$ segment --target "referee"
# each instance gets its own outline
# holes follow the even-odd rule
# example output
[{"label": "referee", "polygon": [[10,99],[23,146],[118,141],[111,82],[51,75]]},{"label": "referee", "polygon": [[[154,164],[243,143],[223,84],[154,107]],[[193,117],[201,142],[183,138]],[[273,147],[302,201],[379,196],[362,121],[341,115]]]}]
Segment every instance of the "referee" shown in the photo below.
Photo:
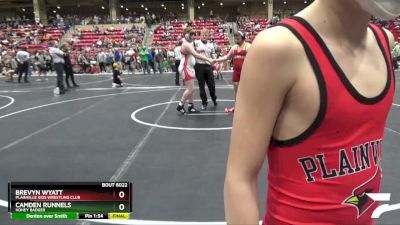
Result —
[{"label": "referee", "polygon": [[[205,89],[205,84],[207,84],[210,94],[210,96],[215,106],[217,106],[217,98],[215,88],[215,81],[212,67],[210,63],[202,60],[196,59],[195,71],[199,86],[201,101],[202,99],[202,110],[206,110],[208,105],[207,95]],[[215,53],[214,45],[208,41],[209,37],[209,32],[206,28],[201,31],[201,40],[196,40],[194,43],[196,51],[201,54],[211,59],[214,52]]]},{"label": "referee", "polygon": [[28,73],[30,65],[29,61],[30,59],[30,54],[26,51],[26,48],[20,47],[20,49],[17,53],[15,58],[18,63],[18,83],[21,83],[22,76],[24,73],[24,79],[25,83],[28,83]]}]

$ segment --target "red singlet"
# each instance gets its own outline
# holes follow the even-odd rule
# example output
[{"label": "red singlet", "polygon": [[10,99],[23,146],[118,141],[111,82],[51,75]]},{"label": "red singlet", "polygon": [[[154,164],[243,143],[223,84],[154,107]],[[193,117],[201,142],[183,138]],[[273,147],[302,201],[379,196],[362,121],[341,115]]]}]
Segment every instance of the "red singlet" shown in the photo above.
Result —
[{"label": "red singlet", "polygon": [[247,55],[248,47],[249,43],[245,43],[242,45],[243,49],[238,49],[240,48],[237,44],[234,48],[233,65],[233,82],[239,82],[240,80],[242,67],[246,56]]},{"label": "red singlet", "polygon": [[373,32],[387,64],[387,82],[385,88],[378,96],[371,98],[364,97],[351,84],[316,31],[304,19],[297,17],[290,19],[285,19],[278,25],[286,27],[300,40],[310,61],[319,85],[320,99],[320,109],[317,117],[310,127],[303,133],[294,139],[284,141],[272,140],[268,153],[269,168],[268,173],[268,197],[266,206],[267,210],[263,221],[265,225],[342,225],[346,224],[359,225],[372,225],[375,221],[370,217],[373,211],[379,205],[365,194],[380,192],[381,172],[381,157],[385,126],[388,114],[393,102],[395,87],[394,73],[391,60],[388,41],[385,31],[371,23],[370,28]]}]

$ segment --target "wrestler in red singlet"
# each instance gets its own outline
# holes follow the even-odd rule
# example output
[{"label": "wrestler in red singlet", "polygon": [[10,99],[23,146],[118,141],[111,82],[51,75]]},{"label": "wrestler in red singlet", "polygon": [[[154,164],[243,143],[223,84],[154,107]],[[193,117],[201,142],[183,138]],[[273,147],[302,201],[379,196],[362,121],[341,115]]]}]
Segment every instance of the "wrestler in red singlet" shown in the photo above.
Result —
[{"label": "wrestler in red singlet", "polygon": [[[387,116],[393,101],[394,91],[394,75],[391,64],[390,52],[385,33],[382,29],[370,24],[370,31],[374,34],[377,44],[382,49],[381,56],[385,57],[387,73],[387,82],[381,94],[374,98],[367,98],[360,95],[339,71],[335,66],[335,59],[331,58],[325,44],[308,22],[298,16],[283,20],[278,26],[284,26],[291,30],[304,44],[305,48],[310,50],[310,60],[313,64],[316,74],[322,94],[320,111],[312,126],[301,135],[291,140],[280,141],[273,139],[268,150],[269,167],[268,176],[268,192],[267,211],[264,218],[264,225],[311,224],[342,224],[346,221],[353,225],[372,225],[374,220],[370,218],[373,211],[379,204],[367,196],[368,193],[379,193],[382,174],[381,167],[381,155]],[[345,109],[339,106],[350,106]]]},{"label": "wrestler in red singlet", "polygon": [[400,13],[400,1],[358,0],[315,0],[311,5],[294,16],[259,34],[255,39],[243,65],[241,84],[237,99],[224,189],[225,213],[228,224],[258,224],[260,216],[258,182],[259,173],[267,160],[268,166],[268,185],[263,224],[268,225],[373,225],[375,221],[372,216],[380,203],[369,196],[380,192],[384,147],[385,128],[394,98],[396,80],[390,54],[394,39],[393,35],[381,27],[368,23],[372,14],[384,19]]},{"label": "wrestler in red singlet", "polygon": [[246,57],[248,49],[249,49],[250,45],[249,43],[245,42],[244,42],[240,45],[236,45],[231,49],[235,50],[233,52],[233,82],[235,83],[239,83],[240,81],[241,72],[245,57]]},{"label": "wrestler in red singlet", "polygon": [[[244,62],[246,56],[251,44],[245,41],[246,37],[245,38],[245,33],[241,31],[237,31],[234,35],[236,45],[233,46],[227,55],[216,60],[214,61],[217,62],[221,62],[232,59],[233,57],[233,82],[235,93],[235,97],[236,97],[239,84],[241,75],[242,66]],[[234,108],[229,108],[231,109],[227,109],[224,111],[230,112],[234,112]]]}]

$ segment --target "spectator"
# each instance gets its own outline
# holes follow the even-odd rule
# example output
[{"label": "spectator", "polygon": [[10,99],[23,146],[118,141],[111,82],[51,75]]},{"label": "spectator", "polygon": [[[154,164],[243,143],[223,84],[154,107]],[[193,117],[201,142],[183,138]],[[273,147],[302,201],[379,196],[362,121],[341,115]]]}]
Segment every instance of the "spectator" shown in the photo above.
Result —
[{"label": "spectator", "polygon": [[105,61],[106,65],[106,68],[112,68],[112,67],[114,56],[111,50],[107,53],[109,54],[106,54],[106,63]]},{"label": "spectator", "polygon": [[79,85],[77,85],[75,81],[74,76],[73,66],[71,62],[71,58],[70,54],[66,48],[64,51],[65,52],[64,59],[65,63],[64,65],[66,77],[66,82],[67,88],[71,88],[70,84],[69,83],[70,78],[74,87],[79,87]]},{"label": "spectator", "polygon": [[99,63],[100,71],[101,73],[106,72],[106,57],[107,57],[104,51],[102,50],[97,56],[97,62]]},{"label": "spectator", "polygon": [[[9,60],[11,71],[12,69],[15,73],[14,74],[18,72],[18,63],[15,57],[11,57]],[[12,76],[11,79],[12,81]]]},{"label": "spectator", "polygon": [[30,82],[28,80],[29,66],[30,66],[29,62],[30,58],[30,54],[27,52],[25,48],[20,48],[20,49],[17,53],[16,58],[18,65],[18,83],[21,83],[22,75],[23,73],[24,75],[24,82],[26,83]]},{"label": "spectator", "polygon": [[155,60],[157,67],[157,68],[161,75],[162,73],[163,75],[163,69],[162,67],[164,59],[162,52],[162,50],[160,49],[158,49],[155,55]]},{"label": "spectator", "polygon": [[46,64],[46,68],[47,72],[51,71],[55,71],[53,69],[53,60],[50,54],[48,53],[46,53],[45,56]]},{"label": "spectator", "polygon": [[150,52],[149,50],[148,57],[148,59],[149,65],[153,71],[154,75],[156,72],[155,65],[154,61],[155,51],[153,48]]},{"label": "spectator", "polygon": [[[44,78],[46,81],[48,80],[47,75],[46,61],[46,57],[44,51],[39,51],[36,56],[37,63],[38,75],[38,79],[42,80]],[[43,76],[43,78],[42,79],[42,74]]]},{"label": "spectator", "polygon": [[132,65],[134,65],[134,58],[135,52],[131,47],[126,53],[126,59],[128,66],[129,72],[130,70],[133,74],[135,73],[134,68],[136,68]]},{"label": "spectator", "polygon": [[276,15],[272,18],[272,22],[271,20],[272,25],[274,25],[278,23],[279,23],[280,19],[280,18],[278,14],[274,14]]},{"label": "spectator", "polygon": [[119,48],[115,48],[114,57],[114,62],[120,63],[121,65],[122,59],[122,55],[119,50]]},{"label": "spectator", "polygon": [[139,53],[141,62],[142,70],[143,68],[143,73],[146,74],[146,70],[149,75],[150,73],[149,63],[149,59],[148,57],[149,53],[146,47],[147,46],[143,46]]},{"label": "spectator", "polygon": [[167,59],[163,61],[163,69],[165,72],[169,72],[171,67],[170,61]]},{"label": "spectator", "polygon": [[14,57],[7,57],[2,60],[2,69],[1,71],[2,75],[6,77],[6,82],[13,82],[13,75],[18,71],[16,71],[18,66],[16,61]]},{"label": "spectator", "polygon": [[89,73],[90,71],[90,64],[86,56],[80,53],[79,52],[78,59],[78,64],[80,64],[82,68],[84,73]]},{"label": "spectator", "polygon": [[174,58],[174,52],[170,47],[167,53],[168,60],[169,59]]},{"label": "spectator", "polygon": [[96,44],[98,48],[102,47],[103,43],[101,39],[99,39],[96,43]]},{"label": "spectator", "polygon": [[42,40],[43,42],[50,41],[51,37],[52,36],[48,33],[46,33],[42,36]]},{"label": "spectator", "polygon": [[77,36],[80,38],[82,38],[82,34],[81,29],[78,28],[76,31]]},{"label": "spectator", "polygon": [[28,73],[28,77],[31,77],[33,73],[36,69],[36,64],[35,53],[34,53],[30,55],[29,62]]},{"label": "spectator", "polygon": [[100,34],[100,28],[99,27],[95,25],[93,28],[93,32],[97,34]]},{"label": "spectator", "polygon": [[150,15],[148,13],[146,16],[146,24],[149,29],[151,26],[152,20]]},{"label": "spectator", "polygon": [[1,72],[4,77],[5,75],[6,79],[5,81],[8,82],[13,82],[13,74],[15,74],[15,70],[12,70],[10,67],[10,65],[4,65],[4,67],[3,67]]}]

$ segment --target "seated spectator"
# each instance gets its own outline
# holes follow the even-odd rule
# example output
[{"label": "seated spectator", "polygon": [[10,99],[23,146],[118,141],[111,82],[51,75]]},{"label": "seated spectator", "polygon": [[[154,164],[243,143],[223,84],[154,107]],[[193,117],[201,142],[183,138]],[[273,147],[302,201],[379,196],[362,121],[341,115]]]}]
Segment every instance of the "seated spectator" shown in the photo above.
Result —
[{"label": "seated spectator", "polygon": [[98,26],[94,26],[93,28],[93,32],[97,33],[95,34],[100,34],[100,28]]},{"label": "seated spectator", "polygon": [[82,38],[82,34],[81,29],[77,29],[75,33],[76,33],[79,38]]},{"label": "seated spectator", "polygon": [[5,81],[8,82],[13,82],[13,75],[16,74],[16,70],[14,70],[10,67],[9,63],[8,65],[5,65],[2,69],[1,74],[6,77]]},{"label": "seated spectator", "polygon": [[51,37],[52,36],[48,33],[45,33],[42,37],[42,41],[50,41]]}]

